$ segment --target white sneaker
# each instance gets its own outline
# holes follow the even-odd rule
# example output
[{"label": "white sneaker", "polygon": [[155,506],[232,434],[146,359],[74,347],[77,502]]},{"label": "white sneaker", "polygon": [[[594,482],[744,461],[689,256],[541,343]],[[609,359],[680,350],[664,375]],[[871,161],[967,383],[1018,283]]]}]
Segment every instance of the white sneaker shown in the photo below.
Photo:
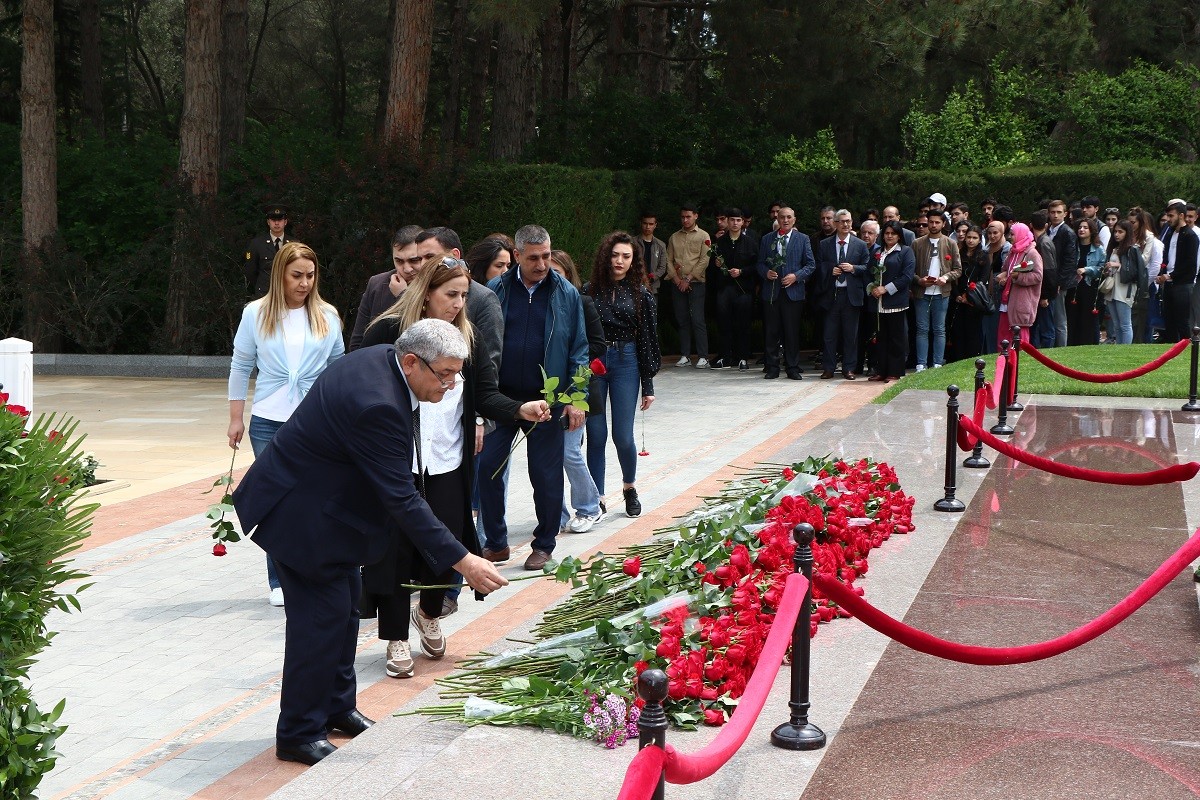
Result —
[{"label": "white sneaker", "polygon": [[282,588],[274,588],[270,590],[269,599],[270,606],[277,607],[284,607],[284,594]]},{"label": "white sneaker", "polygon": [[682,356],[676,363],[675,367],[684,367],[692,365],[688,356]]},{"label": "white sneaker", "polygon": [[408,641],[388,641],[387,650],[387,658],[385,668],[387,675],[394,678],[408,678],[414,675],[414,665]]},{"label": "white sneaker", "polygon": [[411,614],[411,621],[418,631],[421,648],[430,659],[440,659],[445,655],[446,647],[446,639],[440,628],[440,624],[437,618],[427,619],[418,607],[413,607]]},{"label": "white sneaker", "polygon": [[698,359],[695,365],[696,369],[709,369],[710,365],[707,359],[702,357]]},{"label": "white sneaker", "polygon": [[927,368],[923,365],[917,365],[915,369],[916,372],[921,372],[925,370]]},{"label": "white sneaker", "polygon": [[579,534],[585,533],[605,518],[606,514],[602,509],[596,516],[590,516],[582,514],[576,514],[574,518],[567,524],[571,532]]},{"label": "white sneaker", "polygon": [[944,365],[935,363],[933,366],[934,369],[940,368]]}]

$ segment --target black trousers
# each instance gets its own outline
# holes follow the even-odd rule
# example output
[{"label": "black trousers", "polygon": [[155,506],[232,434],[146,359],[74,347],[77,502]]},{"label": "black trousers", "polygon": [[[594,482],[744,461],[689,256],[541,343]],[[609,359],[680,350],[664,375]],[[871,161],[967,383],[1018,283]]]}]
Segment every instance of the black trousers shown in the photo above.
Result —
[{"label": "black trousers", "polygon": [[[397,585],[391,594],[374,596],[378,609],[379,639],[386,641],[408,640],[410,624],[411,590],[398,584],[412,583],[427,585],[451,583],[453,578],[452,570],[439,575],[433,572],[426,561],[406,537],[401,537],[396,574]],[[427,475],[425,480],[426,490],[425,499],[436,517],[445,524],[458,541],[463,541],[464,505],[470,500],[463,495],[463,476],[456,470],[442,475]],[[441,616],[446,589],[424,589],[420,591],[419,607],[427,618],[437,618]]]},{"label": "black trousers", "polygon": [[953,316],[952,323],[947,325],[953,347],[948,344],[947,350],[953,357],[947,357],[946,362],[974,357],[982,354],[982,315],[971,306],[959,303],[953,296],[949,304]]},{"label": "black trousers", "polygon": [[[764,358],[768,373],[779,373],[780,367],[777,353],[782,339],[784,353],[784,368],[790,373],[800,373],[800,337],[802,301],[792,301],[780,286],[764,285],[763,311],[764,315],[765,349]],[[773,289],[778,293],[772,303],[770,293]]]},{"label": "black trousers", "polygon": [[354,664],[359,626],[360,575],[357,569],[335,579],[320,581],[307,578],[276,559],[276,570],[287,601],[284,656],[280,710],[277,725],[277,743],[284,746],[296,746],[327,738],[327,722],[356,708],[356,680]]},{"label": "black trousers", "polygon": [[886,377],[895,378],[904,377],[908,353],[908,320],[906,311],[879,314],[880,328],[877,345],[876,356],[878,373]]},{"label": "black trousers", "polygon": [[1193,285],[1165,283],[1164,308],[1167,343],[1173,344],[1182,339],[1190,338],[1191,334],[1189,323],[1191,308]]},{"label": "black trousers", "polygon": [[735,366],[737,361],[750,359],[750,333],[752,300],[749,292],[734,284],[723,286],[719,291],[717,298],[717,313],[721,336],[721,348],[718,356],[724,360],[727,366]]},{"label": "black trousers", "polygon": [[822,353],[822,363],[824,371],[833,372],[836,366],[838,353],[842,354],[843,372],[858,373],[858,337],[859,319],[862,308],[851,304],[848,289],[835,289],[833,302],[824,315],[824,331]]}]

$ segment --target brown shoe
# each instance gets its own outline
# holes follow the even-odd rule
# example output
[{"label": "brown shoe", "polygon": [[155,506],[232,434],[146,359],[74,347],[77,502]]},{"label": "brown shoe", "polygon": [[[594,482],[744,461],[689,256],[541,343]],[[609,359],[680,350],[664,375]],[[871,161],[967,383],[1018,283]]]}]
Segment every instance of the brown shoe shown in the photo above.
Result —
[{"label": "brown shoe", "polygon": [[886,382],[886,377],[882,375],[878,374],[874,374],[869,377],[867,381],[876,382]]},{"label": "brown shoe", "polygon": [[834,377],[834,373],[831,371],[825,371],[820,374],[820,379],[824,380],[827,379],[831,379]]},{"label": "brown shoe", "polygon": [[538,549],[533,549],[530,555],[525,562],[524,569],[528,571],[540,571],[551,559],[551,553]]},{"label": "brown shoe", "polygon": [[843,378],[846,380],[857,380],[857,375],[852,372],[843,372]]},{"label": "brown shoe", "polygon": [[484,547],[481,552],[482,557],[493,563],[506,563],[510,558],[510,547],[505,547],[497,551]]}]

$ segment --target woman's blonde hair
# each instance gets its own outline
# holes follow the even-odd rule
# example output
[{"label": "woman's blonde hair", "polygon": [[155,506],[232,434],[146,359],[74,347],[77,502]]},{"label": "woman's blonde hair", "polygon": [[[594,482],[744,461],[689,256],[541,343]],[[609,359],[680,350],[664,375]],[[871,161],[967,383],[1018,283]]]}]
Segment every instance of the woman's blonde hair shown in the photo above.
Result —
[{"label": "woman's blonde hair", "polygon": [[293,241],[283,245],[276,255],[272,265],[269,290],[262,299],[258,314],[259,330],[265,338],[271,338],[276,334],[282,321],[289,311],[285,294],[285,271],[290,264],[299,259],[310,259],[314,266],[314,275],[310,291],[305,300],[306,314],[309,328],[315,338],[320,339],[328,335],[329,327],[326,312],[331,311],[337,316],[337,309],[321,299],[318,291],[319,263],[315,252],[305,244]]},{"label": "woman's blonde hair", "polygon": [[[368,326],[373,326],[385,318],[399,320],[399,334],[425,316],[427,295],[433,290],[458,277],[465,277],[468,282],[468,293],[471,285],[471,275],[465,263],[449,253],[439,253],[426,258],[413,281],[399,299]],[[473,327],[468,319],[465,304],[452,322],[460,331],[470,352],[473,344]]]}]

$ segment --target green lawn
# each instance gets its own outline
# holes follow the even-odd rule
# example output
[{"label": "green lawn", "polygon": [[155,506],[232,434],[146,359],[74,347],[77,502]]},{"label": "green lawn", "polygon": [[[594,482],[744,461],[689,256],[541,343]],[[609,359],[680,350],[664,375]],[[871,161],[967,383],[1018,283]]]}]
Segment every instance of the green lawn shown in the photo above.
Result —
[{"label": "green lawn", "polygon": [[[1032,394],[1147,397],[1188,399],[1190,371],[1190,349],[1181,354],[1153,372],[1132,380],[1103,384],[1079,381],[1060,375],[1027,356],[1020,359],[1019,391],[1021,396]],[[1154,360],[1167,350],[1167,345],[1102,345],[1047,349],[1044,353],[1057,362],[1081,371],[1099,374],[1124,372]],[[974,358],[949,364],[939,369],[910,374],[890,386],[873,401],[884,404],[906,389],[927,389],[944,391],[950,384],[956,384],[964,391],[960,398],[967,398],[974,387]],[[986,356],[985,374],[990,381],[994,377],[996,356]]]}]

